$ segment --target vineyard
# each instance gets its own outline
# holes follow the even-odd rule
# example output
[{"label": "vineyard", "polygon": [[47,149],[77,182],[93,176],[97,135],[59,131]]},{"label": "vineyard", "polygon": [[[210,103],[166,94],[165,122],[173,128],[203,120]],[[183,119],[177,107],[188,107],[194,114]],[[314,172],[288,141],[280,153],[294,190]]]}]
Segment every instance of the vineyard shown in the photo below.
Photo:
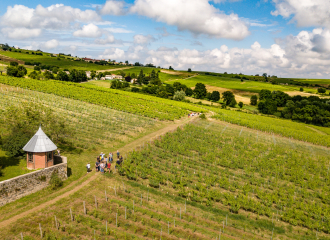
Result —
[{"label": "vineyard", "polygon": [[296,122],[289,120],[281,119],[269,116],[265,116],[238,111],[226,110],[218,108],[210,107],[204,107],[207,109],[213,111],[218,114],[212,116],[216,119],[238,125],[258,130],[272,134],[275,134],[315,144],[330,147],[330,130],[326,127],[322,127]]},{"label": "vineyard", "polygon": [[205,239],[328,239],[330,213],[329,190],[329,152],[326,148],[313,146],[236,126],[223,125],[218,123],[201,120],[151,142],[141,142],[141,147],[129,153],[122,167],[117,169],[115,174],[104,174],[84,189],[43,211],[17,221],[16,225],[0,231],[0,235],[17,238],[22,233],[26,239],[40,239],[41,234],[46,239]]},{"label": "vineyard", "polygon": [[0,83],[25,89],[34,90],[59,96],[87,102],[125,112],[127,112],[147,117],[156,118],[160,120],[173,120],[181,117],[187,115],[188,110],[198,112],[203,111],[200,108],[187,103],[168,100],[136,93],[126,92],[89,85],[85,85],[68,82],[62,82],[54,80],[46,80],[48,81],[29,79],[24,79],[0,76]]}]

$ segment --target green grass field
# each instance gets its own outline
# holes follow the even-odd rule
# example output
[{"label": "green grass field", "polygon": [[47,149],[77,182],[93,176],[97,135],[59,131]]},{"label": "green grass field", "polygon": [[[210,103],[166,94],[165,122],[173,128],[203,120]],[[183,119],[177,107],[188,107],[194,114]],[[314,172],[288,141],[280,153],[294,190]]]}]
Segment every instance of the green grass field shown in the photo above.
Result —
[{"label": "green grass field", "polygon": [[[194,87],[198,82],[208,85],[223,88],[236,90],[246,92],[258,93],[263,89],[267,89],[273,91],[282,91],[286,92],[291,91],[299,91],[300,87],[296,86],[276,85],[269,83],[254,81],[249,81],[245,80],[242,83],[239,79],[233,78],[229,78],[212,76],[204,75],[200,75],[198,76],[183,80],[179,80],[179,82],[188,86],[189,87]],[[316,94],[317,90],[312,88],[305,88],[305,91],[310,91]]]},{"label": "green grass field", "polygon": [[[0,54],[13,58],[27,62],[27,61],[32,62],[41,62],[42,64],[47,65],[56,66],[63,70],[63,69],[67,69],[72,70],[70,69],[85,70],[100,70],[115,69],[120,68],[126,66],[116,65],[111,65],[103,66],[91,63],[89,63],[82,61],[73,61],[72,57],[65,56],[65,58],[60,58],[62,59],[58,61],[56,57],[50,57],[50,54],[46,53],[45,52],[43,56],[37,55],[33,55],[32,56],[31,51],[22,50],[22,53],[17,52],[4,51],[0,51]],[[30,52],[30,54],[23,53],[24,52]]]},{"label": "green grass field", "polygon": [[[21,233],[30,239],[40,239],[39,222],[45,239],[130,239],[215,239],[221,237],[221,239],[291,239],[304,240],[329,239],[328,210],[330,205],[327,201],[328,182],[327,169],[328,165],[327,152],[324,148],[282,138],[269,135],[233,125],[228,125],[202,120],[189,125],[173,133],[169,133],[153,143],[142,145],[142,150],[131,152],[127,157],[119,173],[99,175],[94,181],[76,193],[39,212],[21,219],[14,225],[0,229],[0,235],[18,239]],[[5,219],[11,209],[13,212],[20,211],[10,204],[0,208],[1,220]],[[19,200],[19,209],[27,208],[33,197]],[[40,192],[39,199],[47,190],[50,195],[55,194],[46,189]],[[70,208],[73,214],[73,221],[70,216]],[[87,207],[84,213],[83,201]]]},{"label": "green grass field", "polygon": [[326,85],[330,85],[330,79],[301,79],[293,78],[293,80],[294,80],[305,83],[314,84]]}]

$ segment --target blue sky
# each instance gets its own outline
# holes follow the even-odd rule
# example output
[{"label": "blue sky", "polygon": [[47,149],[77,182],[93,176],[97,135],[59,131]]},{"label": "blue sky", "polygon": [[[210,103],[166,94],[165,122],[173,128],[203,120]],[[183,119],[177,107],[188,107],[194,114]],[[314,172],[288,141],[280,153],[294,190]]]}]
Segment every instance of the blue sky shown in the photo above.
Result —
[{"label": "blue sky", "polygon": [[91,57],[101,59],[113,59],[120,61],[151,63],[165,67],[172,66],[176,69],[188,69],[221,72],[243,72],[249,74],[266,73],[290,77],[329,78],[330,52],[330,21],[326,9],[330,8],[328,1],[314,0],[262,0],[256,1],[240,0],[129,0],[125,1],[107,0],[89,1],[85,0],[75,1],[56,1],[16,0],[0,2],[0,42],[28,49],[39,49],[53,53],[64,52],[83,57]]}]

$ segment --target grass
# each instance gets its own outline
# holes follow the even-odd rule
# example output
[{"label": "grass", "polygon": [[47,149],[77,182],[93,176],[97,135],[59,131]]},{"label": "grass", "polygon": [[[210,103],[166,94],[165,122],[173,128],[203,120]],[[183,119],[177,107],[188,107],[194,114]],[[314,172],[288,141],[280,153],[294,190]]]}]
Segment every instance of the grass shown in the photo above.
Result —
[{"label": "grass", "polygon": [[[116,65],[108,65],[104,66],[86,62],[84,61],[74,61],[72,57],[65,56],[65,58],[60,58],[60,60],[57,60],[57,57],[50,57],[50,53],[43,53],[43,56],[33,54],[32,56],[31,52],[33,51],[24,50],[23,49],[21,53],[17,52],[9,51],[0,51],[0,54],[13,58],[27,62],[27,61],[32,62],[40,62],[45,65],[57,66],[58,67],[63,70],[64,69],[69,69],[69,70],[73,69],[89,71],[92,70],[100,70],[115,69],[120,68],[126,66]],[[29,51],[29,54],[24,53]]]},{"label": "grass", "polygon": [[[196,83],[203,83],[206,85],[214,86],[216,87],[236,90],[246,92],[259,93],[263,89],[267,89],[273,91],[282,91],[286,92],[291,91],[299,91],[300,87],[298,86],[274,85],[270,83],[254,81],[249,81],[245,80],[242,82],[238,79],[234,78],[220,77],[214,76],[200,75],[192,78],[187,79],[183,80],[179,80],[179,82],[188,86],[189,87],[195,87]],[[317,91],[316,89],[308,88],[303,89],[316,93]]]},{"label": "grass", "polygon": [[[169,134],[138,152],[129,155],[124,164],[125,168],[137,171],[137,180],[132,180],[118,174],[100,174],[96,180],[81,190],[49,207],[17,221],[15,225],[0,229],[0,234],[8,239],[18,238],[21,232],[32,239],[40,239],[39,223],[41,223],[43,233],[46,238],[69,239],[93,238],[100,239],[163,239],[216,239],[221,228],[221,239],[270,239],[273,231],[273,239],[316,239],[315,232],[299,226],[294,226],[281,219],[286,215],[284,210],[273,218],[240,209],[238,214],[230,212],[231,207],[223,201],[213,201],[209,206],[206,200],[207,194],[203,196],[201,201],[194,200],[191,195],[186,197],[182,196],[182,184],[186,192],[194,192],[197,185],[199,193],[219,191],[222,196],[233,196],[242,197],[243,186],[254,176],[251,186],[256,190],[250,189],[246,195],[255,201],[263,202],[262,192],[269,194],[283,188],[283,197],[290,193],[293,183],[286,179],[269,180],[269,173],[263,171],[273,169],[272,165],[276,158],[269,158],[272,152],[280,150],[278,159],[285,155],[285,169],[290,170],[287,164],[293,164],[291,151],[301,158],[297,161],[304,161],[307,157],[311,162],[310,169],[316,169],[325,163],[326,153],[323,148],[306,145],[300,142],[289,143],[286,138],[276,137],[278,148],[274,146],[272,137],[268,134],[258,133],[259,141],[255,142],[256,132],[232,125],[228,127],[222,124],[202,120],[177,132]],[[319,204],[323,204],[313,194],[314,188],[305,194],[298,185],[295,205],[305,200],[310,207],[309,202],[314,200]],[[248,167],[241,168],[239,164],[247,164],[251,153],[259,156],[259,162],[253,161],[254,175]],[[159,174],[165,181],[155,188],[150,186],[150,180]],[[2,218],[9,214],[4,206],[0,211]],[[327,234],[319,232],[318,239],[329,239]],[[222,185],[222,180],[229,178],[229,189]],[[147,178],[142,177],[141,171],[148,171]],[[232,164],[227,163],[225,157],[229,154]],[[83,201],[85,201],[87,213],[83,212]],[[261,163],[267,159],[271,167]],[[211,180],[212,177],[218,178],[214,185]],[[311,151],[315,152],[313,157],[307,155]],[[71,221],[70,208],[75,220]],[[132,159],[135,164],[128,164]],[[319,173],[323,176],[325,169]],[[57,220],[57,227],[55,223],[55,215]],[[302,168],[301,164],[295,168]],[[34,200],[30,197],[29,202]],[[275,209],[278,204],[274,204]]]}]

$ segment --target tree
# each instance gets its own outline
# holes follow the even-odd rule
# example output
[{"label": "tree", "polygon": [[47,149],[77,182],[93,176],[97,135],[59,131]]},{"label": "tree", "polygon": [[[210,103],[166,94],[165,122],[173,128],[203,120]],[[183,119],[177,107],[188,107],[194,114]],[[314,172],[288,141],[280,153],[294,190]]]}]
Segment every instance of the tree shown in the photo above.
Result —
[{"label": "tree", "polygon": [[254,96],[251,96],[250,100],[250,104],[254,106],[257,105],[258,98],[257,95],[252,95]]},{"label": "tree", "polygon": [[172,66],[169,66],[169,70],[174,70]]},{"label": "tree", "polygon": [[[226,91],[222,93],[222,97],[224,101],[225,105],[227,105],[227,106],[231,104],[231,101],[232,103],[234,99],[235,100],[235,96],[234,95],[231,91]],[[235,105],[236,105],[236,101],[235,101]]]},{"label": "tree", "polygon": [[30,104],[26,102],[22,102],[19,106],[12,105],[3,112],[5,128],[9,130],[7,134],[3,136],[3,143],[2,148],[6,151],[8,156],[18,156],[24,154],[24,151],[22,149],[25,145],[35,133],[41,123],[44,132],[56,143],[65,143],[65,138],[69,137],[74,135],[74,131],[66,122],[64,118],[54,114],[52,109],[46,107],[42,105]]},{"label": "tree", "polygon": [[67,73],[63,71],[59,71],[56,77],[57,80],[65,81],[69,81],[69,77]]},{"label": "tree", "polygon": [[125,72],[121,70],[119,74],[120,75],[124,78],[126,74]]},{"label": "tree", "polygon": [[34,70],[36,71],[40,71],[41,70],[40,66],[34,66]]},{"label": "tree", "polygon": [[91,75],[90,73],[91,79],[94,79],[96,76],[96,71],[95,70],[91,70]]},{"label": "tree", "polygon": [[211,99],[209,99],[216,102],[220,100],[220,93],[217,91],[213,91],[211,95]]},{"label": "tree", "polygon": [[244,102],[239,102],[238,105],[241,109],[242,108],[244,104],[242,103]]},{"label": "tree", "polygon": [[150,84],[159,86],[163,84],[162,83],[160,79],[159,80],[159,76],[158,71],[156,74],[155,70],[152,70],[152,71],[149,77],[150,79]]},{"label": "tree", "polygon": [[46,70],[43,74],[46,80],[47,79],[54,79],[54,76],[50,71]]},{"label": "tree", "polygon": [[14,67],[18,66],[18,63],[16,62],[10,62],[10,66],[14,66]]},{"label": "tree", "polygon": [[272,94],[270,90],[264,89],[262,89],[259,94],[259,97],[260,101],[268,99],[271,99],[272,98]]},{"label": "tree", "polygon": [[185,92],[186,96],[192,96],[193,94],[193,90],[190,88],[186,88]]},{"label": "tree", "polygon": [[6,70],[8,76],[11,76],[16,77],[18,73],[18,71],[17,67],[12,66],[8,66]]},{"label": "tree", "polygon": [[198,83],[195,85],[195,89],[193,91],[195,98],[200,99],[204,98],[206,96],[207,92],[205,85],[202,83]]},{"label": "tree", "polygon": [[237,103],[234,97],[230,102],[229,105],[231,107],[235,107]]},{"label": "tree", "polygon": [[192,72],[191,68],[188,68],[188,72]]},{"label": "tree", "polygon": [[323,93],[321,94],[326,93],[326,89],[322,87],[320,88],[318,88],[318,93]]},{"label": "tree", "polygon": [[38,72],[34,71],[30,73],[29,76],[30,78],[35,79],[40,79],[40,74],[39,76]]},{"label": "tree", "polygon": [[173,100],[181,101],[184,100],[186,95],[184,91],[180,90],[182,91],[177,91],[174,93]]},{"label": "tree", "polygon": [[302,93],[304,91],[302,87],[301,86],[300,90]]},{"label": "tree", "polygon": [[266,78],[267,78],[267,73],[263,73],[263,75],[262,76]]},{"label": "tree", "polygon": [[261,101],[258,103],[258,109],[261,113],[266,114],[274,114],[277,110],[277,106],[276,101],[273,101],[272,99],[269,99]]},{"label": "tree", "polygon": [[141,68],[141,70],[137,78],[137,83],[140,85],[142,85],[144,78],[143,70]]}]

